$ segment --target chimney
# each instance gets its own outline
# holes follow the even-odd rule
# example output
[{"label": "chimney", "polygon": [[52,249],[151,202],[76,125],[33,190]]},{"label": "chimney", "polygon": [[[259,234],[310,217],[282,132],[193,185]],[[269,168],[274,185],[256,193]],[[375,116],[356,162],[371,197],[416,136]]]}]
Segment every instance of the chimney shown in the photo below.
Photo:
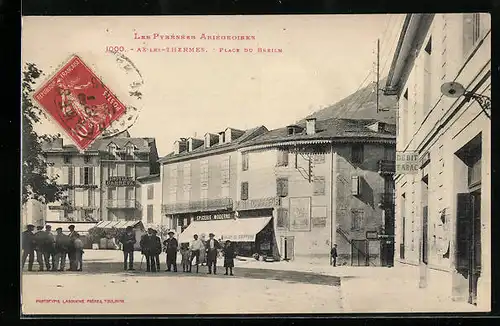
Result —
[{"label": "chimney", "polygon": [[316,118],[309,118],[307,119],[306,120],[306,134],[308,135],[312,135],[316,133]]}]

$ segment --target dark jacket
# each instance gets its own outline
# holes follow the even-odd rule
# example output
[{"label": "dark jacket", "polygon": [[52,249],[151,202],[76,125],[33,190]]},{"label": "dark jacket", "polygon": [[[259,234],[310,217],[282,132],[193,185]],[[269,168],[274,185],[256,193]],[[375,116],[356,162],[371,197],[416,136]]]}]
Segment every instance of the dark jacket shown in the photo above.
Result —
[{"label": "dark jacket", "polygon": [[162,247],[160,238],[158,236],[154,235],[150,238],[152,250],[151,251],[152,255],[160,255],[162,251]]},{"label": "dark jacket", "polygon": [[27,251],[31,251],[34,250],[35,246],[35,239],[34,234],[30,231],[27,230],[22,233],[22,249]]},{"label": "dark jacket", "polygon": [[224,258],[226,260],[231,260],[235,258],[235,250],[233,244],[226,246],[223,248]]},{"label": "dark jacket", "polygon": [[178,247],[178,243],[177,239],[173,238],[167,238],[163,243],[163,244],[165,247],[165,252],[168,253],[173,253],[177,252]]},{"label": "dark jacket", "polygon": [[43,250],[47,242],[47,232],[42,230],[38,231],[34,234],[35,251],[36,250]]},{"label": "dark jacket", "polygon": [[64,253],[68,252],[70,245],[71,240],[70,240],[69,236],[68,236],[64,234],[57,234],[55,237],[55,251],[58,253]]},{"label": "dark jacket", "polygon": [[331,257],[335,257],[339,256],[337,254],[337,247],[336,249],[335,247],[331,249]]},{"label": "dark jacket", "polygon": [[215,251],[222,248],[221,247],[221,246],[219,242],[215,239],[213,239],[214,241],[214,250],[210,249],[210,241],[211,241],[209,238],[207,241],[206,239],[205,247],[206,245],[206,250],[210,253],[211,251]]},{"label": "dark jacket", "polygon": [[140,241],[141,253],[145,255],[150,255],[151,249],[151,236],[147,234],[146,234],[142,236]]},{"label": "dark jacket", "polygon": [[74,246],[74,241],[77,237],[78,233],[75,231],[74,231],[69,234],[70,244],[68,249],[70,250],[74,250],[75,249]]},{"label": "dark jacket", "polygon": [[126,252],[134,251],[134,245],[136,242],[136,240],[135,233],[133,232],[129,234],[129,233],[126,232],[121,236],[120,241],[122,244],[122,250]]}]

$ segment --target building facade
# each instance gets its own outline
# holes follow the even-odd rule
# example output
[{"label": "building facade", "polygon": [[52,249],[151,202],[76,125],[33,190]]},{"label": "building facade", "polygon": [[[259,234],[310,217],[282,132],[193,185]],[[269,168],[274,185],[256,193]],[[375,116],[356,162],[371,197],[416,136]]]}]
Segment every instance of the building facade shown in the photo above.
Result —
[{"label": "building facade", "polygon": [[29,199],[21,208],[22,215],[21,222],[23,231],[28,224],[32,224],[37,226],[40,225],[45,225],[46,215],[46,208],[44,204],[38,201],[33,199]]},{"label": "building facade", "polygon": [[490,97],[491,53],[491,24],[489,14],[411,14],[406,17],[386,85],[386,95],[396,95],[399,100],[399,111],[397,150],[401,152],[417,152],[419,156],[418,169],[415,173],[396,175],[396,262],[415,267],[418,286],[436,291],[440,295],[458,300],[464,300],[489,310],[491,299],[491,241],[490,237],[491,215],[490,151],[491,125],[488,112],[484,112],[478,102],[464,96],[457,96],[440,87],[445,83],[453,81],[462,84],[467,91]]},{"label": "building facade", "polygon": [[162,198],[160,174],[154,174],[156,175],[145,176],[137,178],[137,179],[140,184],[140,200],[142,208],[142,218],[141,218],[143,225],[148,226],[156,226],[162,225],[168,227],[170,227],[163,217],[161,211]]},{"label": "building facade", "polygon": [[57,183],[65,188],[65,198],[59,202],[48,204],[46,217],[48,221],[87,221],[140,220],[142,216],[142,206],[140,202],[140,189],[137,178],[159,172],[158,157],[154,138],[133,138],[123,134],[112,138],[98,138],[87,151],[81,152],[73,145],[65,145],[61,137],[50,143],[44,144],[43,150],[48,166],[48,176],[57,178]]},{"label": "building facade", "polygon": [[[273,216],[274,243],[264,245],[263,250],[272,248],[273,254],[281,259],[310,258],[322,258],[327,264],[332,245],[337,243],[340,263],[356,265],[384,265],[389,263],[391,250],[381,245],[380,236],[394,234],[391,224],[393,189],[392,182],[395,154],[395,143],[394,126],[388,125],[371,120],[330,119],[318,122],[314,119],[308,119],[304,125],[294,125],[270,131],[239,147],[238,200],[234,205],[240,219]],[[385,211],[388,215],[384,226]]]}]

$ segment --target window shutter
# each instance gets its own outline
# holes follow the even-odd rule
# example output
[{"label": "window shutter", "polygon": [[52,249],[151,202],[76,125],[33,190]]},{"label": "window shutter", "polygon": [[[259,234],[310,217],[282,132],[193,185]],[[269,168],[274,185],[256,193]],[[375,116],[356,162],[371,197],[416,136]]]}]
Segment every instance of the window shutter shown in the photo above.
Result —
[{"label": "window shutter", "polygon": [[277,228],[286,229],[288,228],[288,212],[286,208],[280,207],[281,208],[277,208]]},{"label": "window shutter", "polygon": [[351,190],[351,194],[354,196],[356,196],[360,194],[360,188],[359,183],[360,185],[360,180],[359,176],[352,176],[352,182],[351,186],[352,186]]},{"label": "window shutter", "polygon": [[277,181],[277,196],[280,197],[286,197],[288,194],[288,179],[286,178],[278,178]]},{"label": "window shutter", "polygon": [[61,184],[70,184],[69,180],[70,178],[70,173],[69,168],[68,166],[64,166],[63,168],[62,166],[62,173],[61,180]]},{"label": "window shutter", "polygon": [[313,186],[314,186],[313,194],[316,195],[325,195],[325,177],[315,177]]},{"label": "window shutter", "polygon": [[100,172],[99,167],[94,167],[93,170],[94,184],[98,186],[100,186]]},{"label": "window shutter", "polygon": [[248,182],[243,182],[241,185],[241,200],[247,200],[248,198]]},{"label": "window shutter", "polygon": [[83,170],[79,167],[75,167],[74,169],[75,171],[74,176],[75,174],[75,180],[74,184],[76,185],[80,185],[83,180],[82,171]]},{"label": "window shutter", "polygon": [[472,216],[472,196],[468,193],[459,193],[457,196],[457,215],[456,250],[456,269],[460,272],[467,272],[469,265],[469,254],[471,234],[472,224],[471,226]]}]

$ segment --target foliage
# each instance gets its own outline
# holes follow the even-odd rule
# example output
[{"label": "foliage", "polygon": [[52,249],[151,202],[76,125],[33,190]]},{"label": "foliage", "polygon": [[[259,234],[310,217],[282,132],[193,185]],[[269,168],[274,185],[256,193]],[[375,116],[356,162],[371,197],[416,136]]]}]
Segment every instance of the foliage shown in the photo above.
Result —
[{"label": "foliage", "polygon": [[101,228],[98,228],[94,227],[88,230],[88,238],[91,244],[92,243],[99,243],[100,239],[105,238],[106,236],[105,230]]},{"label": "foliage", "polygon": [[37,107],[31,97],[34,91],[33,86],[38,78],[42,75],[42,71],[36,67],[34,63],[27,63],[23,71],[22,90],[22,204],[24,204],[30,199],[34,199],[44,203],[54,202],[62,199],[63,190],[55,183],[56,177],[47,177],[47,164],[43,156],[42,149],[42,143],[46,141],[51,141],[60,136],[38,135],[34,129],[34,125],[40,122],[41,117],[46,115],[39,107]]}]

